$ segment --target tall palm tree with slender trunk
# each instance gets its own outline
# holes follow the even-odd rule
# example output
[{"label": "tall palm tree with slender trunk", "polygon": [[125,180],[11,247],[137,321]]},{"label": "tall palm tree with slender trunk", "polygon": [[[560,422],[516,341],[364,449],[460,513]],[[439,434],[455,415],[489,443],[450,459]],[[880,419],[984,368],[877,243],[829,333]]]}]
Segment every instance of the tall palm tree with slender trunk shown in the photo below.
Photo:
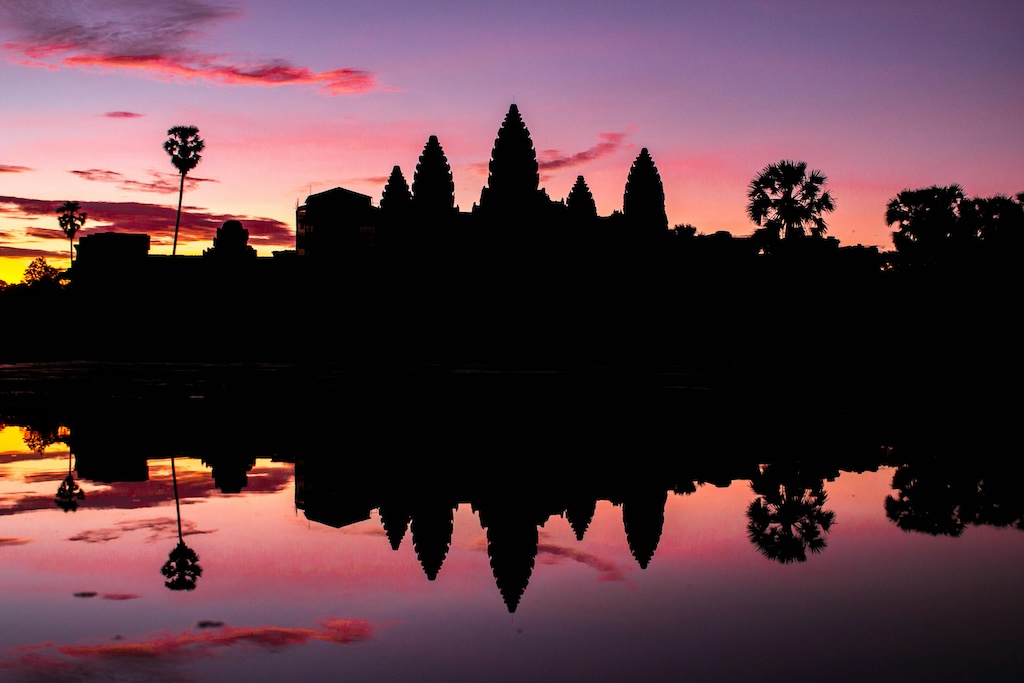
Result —
[{"label": "tall palm tree with slender trunk", "polygon": [[73,261],[73,242],[75,234],[81,229],[87,217],[85,212],[80,211],[80,204],[75,201],[66,201],[57,208],[59,224],[62,230],[69,240],[69,269]]},{"label": "tall palm tree with slender trunk", "polygon": [[835,203],[830,191],[822,188],[828,178],[819,170],[807,171],[807,162],[783,160],[765,167],[748,185],[748,215],[754,223],[762,227],[757,232],[770,243],[776,243],[781,239],[792,239],[806,236],[823,237],[828,229],[823,214],[834,211]]},{"label": "tall palm tree with slender trunk", "polygon": [[163,145],[166,152],[170,155],[172,164],[176,167],[180,174],[179,197],[172,250],[172,256],[176,255],[176,251],[180,222],[184,182],[186,174],[193,169],[200,162],[205,143],[198,135],[199,131],[196,126],[175,126],[168,130],[168,138]]}]

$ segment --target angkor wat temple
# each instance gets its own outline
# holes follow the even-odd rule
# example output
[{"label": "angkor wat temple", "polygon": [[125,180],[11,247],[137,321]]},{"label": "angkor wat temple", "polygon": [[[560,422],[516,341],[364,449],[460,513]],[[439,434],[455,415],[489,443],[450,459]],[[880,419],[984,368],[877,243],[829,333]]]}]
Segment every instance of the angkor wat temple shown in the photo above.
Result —
[{"label": "angkor wat temple", "polygon": [[[891,348],[920,346],[922,340],[951,333],[942,320],[971,319],[952,331],[966,343],[981,338],[1003,339],[1000,287],[945,279],[930,281],[884,270],[876,248],[842,247],[832,238],[783,239],[767,254],[755,239],[669,228],[662,182],[651,155],[643,148],[633,163],[624,190],[623,209],[602,217],[582,176],[565,200],[552,200],[541,186],[537,153],[517,106],[512,104],[498,132],[480,200],[465,212],[455,205],[453,176],[438,138],[429,136],[410,184],[395,166],[377,207],[370,197],[340,187],[309,196],[297,210],[296,248],[258,259],[240,222],[227,221],[202,256],[148,256],[148,235],[102,234],[83,236],[71,275],[71,302],[53,302],[76,331],[75,349],[33,340],[15,346],[14,357],[374,359],[590,366],[714,358],[749,363],[827,365],[830,356],[876,368],[895,362]],[[775,353],[767,353],[757,340],[770,340]],[[26,302],[23,314],[29,317],[39,304]]]},{"label": "angkor wat temple", "polygon": [[665,194],[660,176],[648,149],[642,149],[631,167],[624,191],[623,209],[607,217],[599,217],[593,196],[582,174],[564,201],[553,201],[541,186],[538,160],[530,134],[516,105],[512,104],[497,134],[489,163],[488,182],[470,211],[460,211],[455,204],[455,189],[451,169],[437,136],[430,136],[417,163],[411,189],[399,165],[393,168],[379,206],[372,206],[372,198],[340,187],[310,195],[296,213],[296,250],[298,255],[335,257],[341,252],[372,247],[391,250],[450,250],[527,249],[538,251],[625,243],[646,244],[672,236],[665,209]]}]

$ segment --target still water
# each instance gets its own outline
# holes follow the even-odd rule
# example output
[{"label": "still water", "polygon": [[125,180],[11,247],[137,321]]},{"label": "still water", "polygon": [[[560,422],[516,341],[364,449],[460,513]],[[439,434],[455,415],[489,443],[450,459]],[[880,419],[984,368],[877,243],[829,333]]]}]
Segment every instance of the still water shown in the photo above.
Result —
[{"label": "still water", "polygon": [[11,423],[0,430],[0,619],[0,679],[7,681],[783,681],[1024,681],[1024,546],[1019,479],[969,476],[965,483],[938,463],[913,467],[890,462],[818,476],[761,464],[744,476],[602,491],[541,504],[536,491],[508,489],[496,497],[426,499],[374,498],[365,471],[346,479],[345,466],[323,467],[303,459],[218,460],[210,449],[204,457],[142,457],[115,471],[98,472],[76,462],[63,427],[44,435]]}]

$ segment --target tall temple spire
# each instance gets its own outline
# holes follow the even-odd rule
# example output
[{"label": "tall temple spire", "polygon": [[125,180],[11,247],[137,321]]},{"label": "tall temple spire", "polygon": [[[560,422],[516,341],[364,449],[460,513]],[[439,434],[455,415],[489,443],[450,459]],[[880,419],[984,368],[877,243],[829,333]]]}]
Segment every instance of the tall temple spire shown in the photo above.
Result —
[{"label": "tall temple spire", "polygon": [[628,223],[646,234],[654,234],[668,230],[668,222],[665,206],[665,195],[660,175],[646,146],[636,158],[630,170],[625,187],[623,209],[623,214]]},{"label": "tall temple spire", "polygon": [[436,135],[431,135],[426,143],[417,165],[412,186],[413,204],[417,212],[422,216],[433,217],[452,213],[454,209],[454,183],[450,166]]},{"label": "tall temple spire", "polygon": [[579,175],[566,200],[566,205],[572,217],[584,219],[589,218],[596,218],[597,214],[596,204],[592,194],[583,176]]},{"label": "tall temple spire", "polygon": [[539,189],[539,166],[532,140],[517,105],[512,103],[496,137],[489,164],[488,182],[481,194],[480,207],[491,214],[497,220],[511,220],[513,217],[543,210],[543,204],[547,197],[543,190]]},{"label": "tall temple spire", "polygon": [[539,186],[539,167],[530,134],[522,118],[517,105],[512,103],[502,125],[497,134],[489,164],[489,172],[488,185],[495,195],[502,194],[510,196],[535,192]]}]

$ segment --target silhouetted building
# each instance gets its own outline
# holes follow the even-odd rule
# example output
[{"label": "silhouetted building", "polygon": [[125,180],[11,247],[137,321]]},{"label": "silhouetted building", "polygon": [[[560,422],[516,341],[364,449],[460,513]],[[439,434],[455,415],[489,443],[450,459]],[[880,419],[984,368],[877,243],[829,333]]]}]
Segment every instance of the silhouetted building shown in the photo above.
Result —
[{"label": "silhouetted building", "polygon": [[296,209],[296,251],[299,256],[326,258],[338,257],[348,250],[372,246],[374,241],[374,232],[380,221],[380,208],[372,206],[372,197],[338,187],[308,196],[305,203]]},{"label": "silhouetted building", "polygon": [[203,256],[227,260],[255,259],[256,255],[255,249],[248,245],[249,231],[245,229],[239,220],[226,220],[217,231],[212,248],[204,250]]},{"label": "silhouetted building", "polygon": [[77,248],[77,257],[73,265],[73,272],[77,275],[84,273],[90,275],[145,263],[150,247],[150,236],[146,234],[111,232],[100,232],[81,236]]}]

